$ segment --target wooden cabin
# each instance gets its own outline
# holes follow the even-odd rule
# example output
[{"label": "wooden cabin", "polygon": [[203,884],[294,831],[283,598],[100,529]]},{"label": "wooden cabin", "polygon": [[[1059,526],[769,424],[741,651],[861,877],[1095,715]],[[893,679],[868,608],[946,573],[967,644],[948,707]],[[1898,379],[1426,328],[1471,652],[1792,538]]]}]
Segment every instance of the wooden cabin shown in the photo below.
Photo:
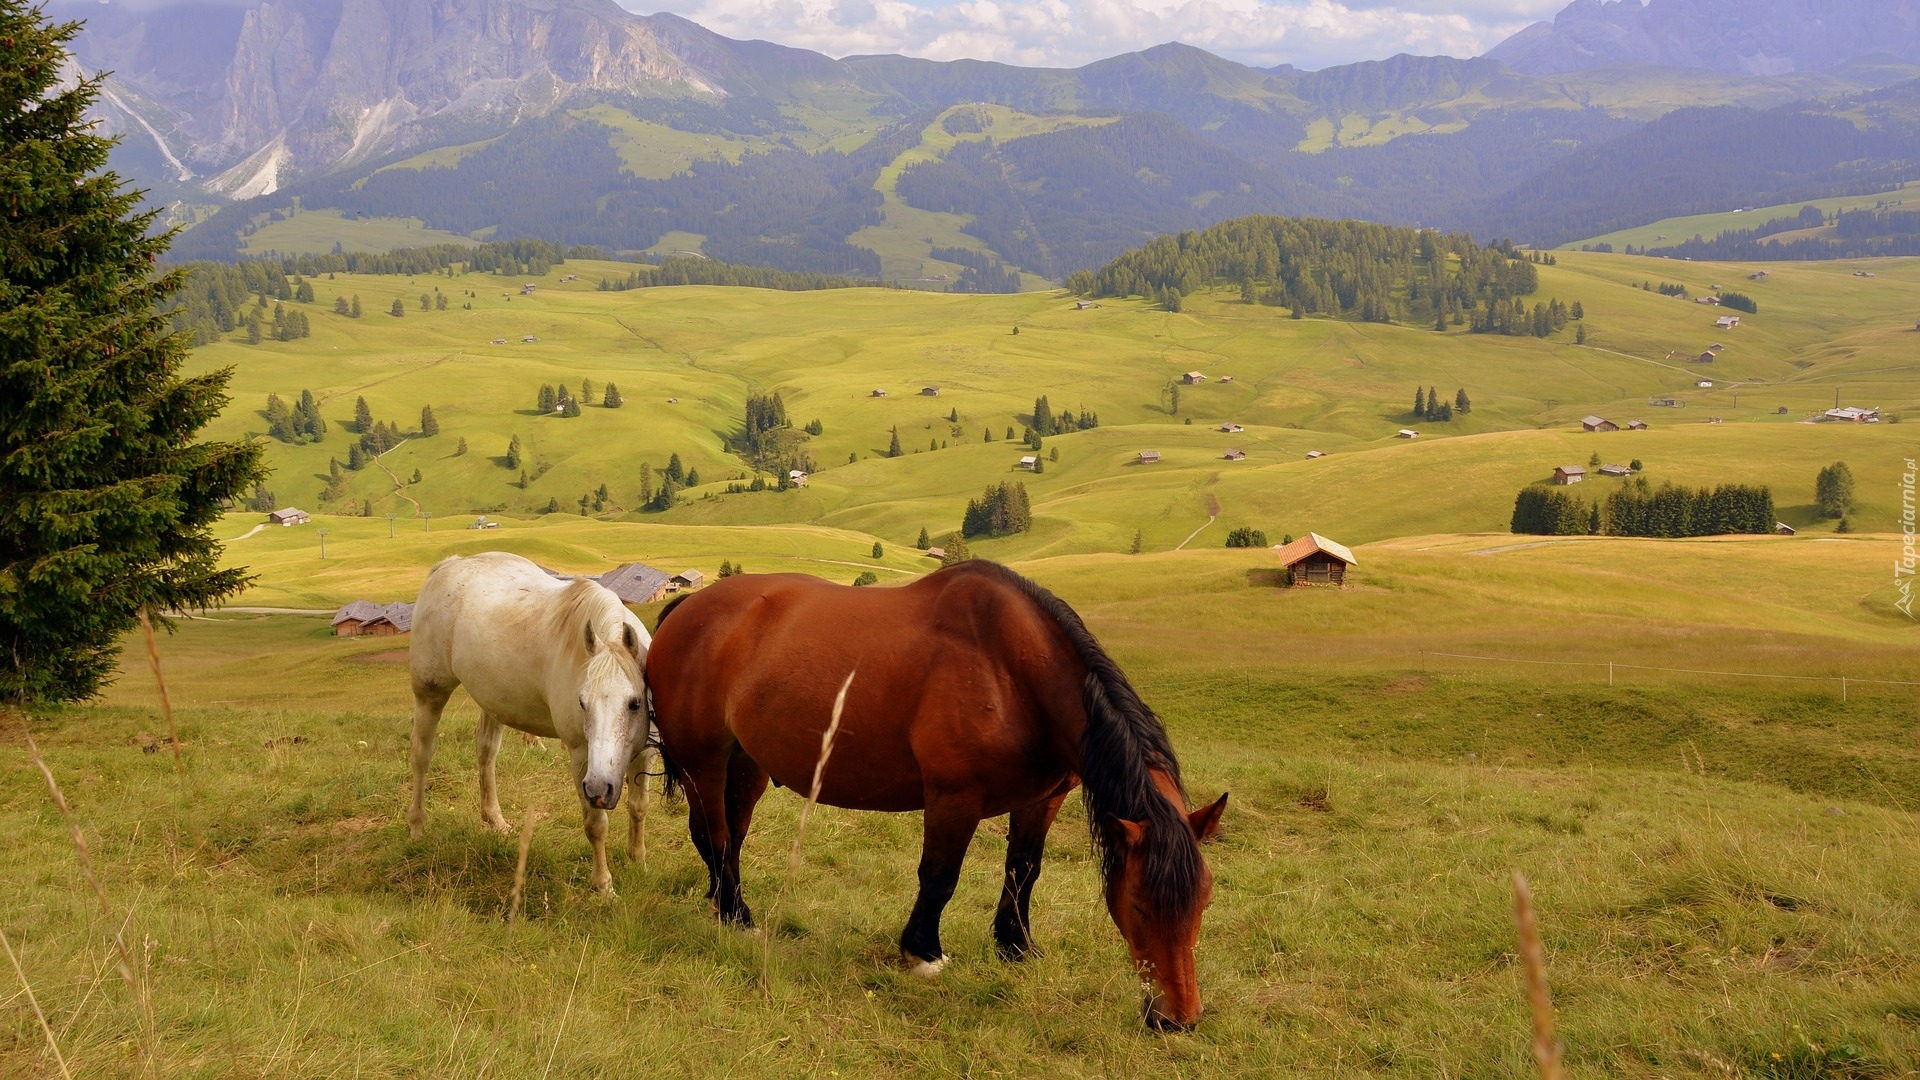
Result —
[{"label": "wooden cabin", "polygon": [[1552,484],[1564,486],[1582,482],[1585,477],[1585,468],[1580,466],[1561,466],[1554,469]]},{"label": "wooden cabin", "polygon": [[1358,565],[1351,551],[1344,546],[1310,532],[1291,543],[1275,547],[1275,552],[1287,574],[1287,583],[1291,586],[1314,585],[1343,586],[1348,568]]},{"label": "wooden cabin", "polygon": [[304,524],[310,522],[310,516],[305,512],[293,507],[288,507],[273,511],[268,515],[270,523],[285,526],[292,526]]},{"label": "wooden cabin", "polygon": [[1614,422],[1595,415],[1590,415],[1582,419],[1582,427],[1585,432],[1615,432],[1619,430],[1619,426]]},{"label": "wooden cabin", "polygon": [[345,637],[368,636],[393,636],[410,632],[413,605],[405,602],[382,604],[366,600],[356,600],[340,608],[332,620],[332,629],[335,636]]}]

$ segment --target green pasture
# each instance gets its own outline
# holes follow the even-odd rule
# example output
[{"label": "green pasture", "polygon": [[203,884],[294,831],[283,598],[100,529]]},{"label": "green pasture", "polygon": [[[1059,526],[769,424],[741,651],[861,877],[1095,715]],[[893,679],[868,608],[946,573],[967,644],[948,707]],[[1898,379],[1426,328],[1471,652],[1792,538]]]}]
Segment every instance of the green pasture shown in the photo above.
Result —
[{"label": "green pasture", "polygon": [[[1217,883],[1198,954],[1208,1016],[1188,1035],[1144,1031],[1124,948],[1103,910],[1078,804],[1062,815],[1034,903],[1040,958],[1020,966],[993,959],[988,927],[1005,839],[999,821],[982,827],[944,928],[954,963],[932,984],[899,972],[892,945],[912,899],[918,818],[818,809],[789,879],[799,799],[770,790],[745,853],[745,887],[770,939],[716,926],[678,804],[653,803],[645,867],[615,856],[617,900],[593,897],[563,754],[509,737],[499,765],[508,818],[539,811],[520,920],[504,924],[518,844],[478,826],[469,701],[457,695],[438,740],[425,840],[407,840],[405,639],[333,639],[317,616],[229,614],[183,621],[160,645],[184,744],[185,779],[174,777],[154,687],[136,643],[104,701],[6,723],[0,817],[15,845],[0,887],[9,940],[73,1074],[791,1075],[1533,1076],[1510,910],[1512,870],[1531,878],[1573,1077],[1890,1077],[1920,1069],[1914,805],[1920,801],[1913,688],[1858,680],[1916,680],[1910,622],[1889,608],[1896,540],[1542,541],[1444,534],[1361,545],[1355,582],[1344,590],[1279,590],[1264,550],[1063,556],[1018,565],[1076,605],[1167,723],[1195,797],[1231,792],[1226,835],[1207,852]],[[266,580],[250,599],[303,604],[393,590],[472,536],[341,537],[386,558],[304,561],[287,528],[249,558]],[[488,532],[485,540],[574,568],[684,544],[685,562],[742,550],[751,569],[842,570],[777,556],[758,530],[677,529],[572,520]],[[23,747],[30,731],[73,806],[110,909],[81,882],[67,833]],[[16,993],[0,1045],[0,1073],[53,1074],[45,1036]],[[132,942],[138,994],[113,970],[113,932]],[[792,546],[837,555],[832,537],[817,529]]]},{"label": "green pasture", "polygon": [[[1222,518],[1190,543],[1215,547],[1236,524],[1364,542],[1400,535],[1504,529],[1516,488],[1549,476],[1556,465],[1641,460],[1652,483],[1768,483],[1788,524],[1823,531],[1811,508],[1814,472],[1845,459],[1859,478],[1856,529],[1895,528],[1899,476],[1912,449],[1901,425],[1800,424],[1834,403],[1877,405],[1892,418],[1920,409],[1920,365],[1911,358],[1912,313],[1920,308],[1920,260],[1882,260],[1870,285],[1838,264],[1778,265],[1765,282],[1746,283],[1743,267],[1567,252],[1541,272],[1541,296],[1583,303],[1588,343],[1574,346],[1571,328],[1543,341],[1314,318],[1297,321],[1224,292],[1195,294],[1178,315],[1129,299],[1080,310],[1061,292],[983,298],[868,289],[799,293],[705,287],[598,292],[599,280],[626,274],[626,263],[567,262],[522,296],[520,279],[494,275],[330,276],[314,280],[313,337],[289,343],[221,343],[196,351],[195,367],[233,366],[233,405],[210,432],[263,438],[265,396],[314,391],[333,427],[322,444],[267,444],[278,501],[327,514],[399,514],[410,531],[426,512],[449,524],[483,513],[528,520],[555,504],[567,516],[604,483],[611,499],[598,518],[693,526],[819,525],[903,545],[956,528],[967,499],[1004,478],[1027,483],[1036,508],[1034,532],[983,545],[1001,558],[1127,550],[1137,529],[1147,550],[1170,550],[1203,526],[1217,503]],[[780,391],[796,426],[819,418],[825,432],[805,444],[817,466],[805,490],[726,495],[725,485],[749,478],[747,464],[724,448],[749,394]],[[365,396],[375,416],[412,431],[431,404],[442,434],[408,441],[350,479],[345,498],[317,506],[331,459],[346,459],[355,399]],[[1019,473],[1019,432],[1039,394],[1057,411],[1097,412],[1101,427],[1046,440],[1044,474]],[[675,452],[703,481],[666,514],[637,514],[643,463],[660,470]],[[1697,295],[1738,282],[1761,308],[1728,332],[1713,329],[1717,310],[1638,287],[1677,278]],[[625,407],[587,406],[577,419],[536,414],[540,384],[579,386],[618,384]],[[1413,420],[1411,395],[1422,386],[1468,390],[1474,410],[1444,425]],[[1589,413],[1650,424],[1647,432],[1581,433],[1578,420]],[[526,487],[503,456],[515,436],[525,448]],[[1192,369],[1209,381],[1182,388],[1176,414],[1167,386]],[[332,315],[335,296],[360,297],[363,319]],[[420,295],[447,294],[449,310],[419,310]],[[1711,343],[1724,345],[1711,366],[1690,362]],[[896,427],[904,456],[884,456]],[[1136,463],[1148,448],[1163,455],[1155,466]],[[1598,477],[1576,494],[1607,491]]]},{"label": "green pasture", "polygon": [[1583,245],[1606,243],[1619,250],[1628,245],[1638,247],[1659,246],[1663,243],[1677,244],[1699,236],[1711,239],[1725,231],[1752,229],[1772,219],[1795,216],[1804,206],[1812,205],[1829,214],[1842,210],[1870,209],[1882,205],[1901,205],[1906,196],[1920,194],[1920,182],[1910,181],[1899,190],[1810,200],[1757,208],[1669,218],[1563,245],[1563,250],[1577,250]]},{"label": "green pasture", "polygon": [[456,233],[430,228],[419,218],[372,218],[348,215],[336,209],[301,210],[282,220],[265,224],[241,241],[243,253],[251,255],[274,253],[286,255],[325,254],[334,251],[336,243],[352,251],[386,251],[398,248],[451,244],[474,244],[473,238]]}]

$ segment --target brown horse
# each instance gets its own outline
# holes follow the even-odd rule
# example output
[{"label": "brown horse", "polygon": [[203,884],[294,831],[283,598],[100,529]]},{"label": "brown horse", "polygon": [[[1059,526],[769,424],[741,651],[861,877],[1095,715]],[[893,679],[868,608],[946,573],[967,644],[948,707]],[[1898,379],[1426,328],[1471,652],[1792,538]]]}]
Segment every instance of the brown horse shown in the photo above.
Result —
[{"label": "brown horse", "polygon": [[918,896],[899,942],[916,975],[932,976],[945,964],[938,925],[981,819],[1010,813],[1005,879],[993,930],[1001,955],[1018,960],[1030,951],[1028,910],[1048,830],[1073,786],[1082,785],[1110,912],[1149,987],[1144,1018],[1155,1028],[1190,1026],[1201,1014],[1193,951],[1213,883],[1198,844],[1215,836],[1227,798],[1190,813],[1166,731],[1070,607],[1039,586],[996,564],[971,560],[898,588],[852,588],[801,575],[741,575],[673,601],[663,612],[646,667],[669,779],[688,795],[690,834],[710,873],[709,895],[723,921],[752,926],[739,881],[739,850],[769,779],[803,794],[811,789],[835,694],[856,670],[822,778],[820,801],[852,809],[925,812]]}]

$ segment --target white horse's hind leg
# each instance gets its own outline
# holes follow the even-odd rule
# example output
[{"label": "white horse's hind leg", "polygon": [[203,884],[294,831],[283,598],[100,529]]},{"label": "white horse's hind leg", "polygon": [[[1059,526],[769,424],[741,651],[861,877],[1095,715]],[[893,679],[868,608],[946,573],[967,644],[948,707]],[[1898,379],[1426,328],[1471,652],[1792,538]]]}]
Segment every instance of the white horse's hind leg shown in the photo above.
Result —
[{"label": "white horse's hind leg", "polygon": [[414,689],[415,702],[412,734],[410,743],[413,785],[412,800],[408,817],[411,838],[417,840],[422,837],[424,828],[426,775],[433,753],[438,724],[443,710],[452,692],[452,688],[441,689],[416,685]]},{"label": "white horse's hind leg", "polygon": [[592,849],[593,867],[591,882],[597,892],[610,897],[615,895],[606,852],[606,839],[608,831],[608,815],[606,811],[592,807],[586,800],[581,784],[585,774],[587,762],[587,748],[583,745],[577,749],[571,748],[575,793],[580,797],[585,833]]},{"label": "white horse's hind leg", "polygon": [[503,725],[483,709],[476,723],[475,737],[478,766],[481,817],[487,826],[501,833],[511,832],[511,828],[503,815],[498,801],[496,781],[496,762],[503,735]]},{"label": "white horse's hind leg", "polygon": [[636,753],[628,774],[630,831],[627,851],[628,857],[644,866],[646,854],[644,829],[649,799],[649,776],[657,769],[658,751],[649,744]]}]

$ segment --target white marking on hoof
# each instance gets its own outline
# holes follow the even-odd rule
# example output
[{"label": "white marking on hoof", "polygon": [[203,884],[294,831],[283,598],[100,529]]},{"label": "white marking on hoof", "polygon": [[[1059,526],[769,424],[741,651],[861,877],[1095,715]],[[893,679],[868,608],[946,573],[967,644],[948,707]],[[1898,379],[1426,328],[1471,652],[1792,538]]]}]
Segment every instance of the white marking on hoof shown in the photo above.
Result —
[{"label": "white marking on hoof", "polygon": [[909,964],[909,973],[914,977],[924,979],[933,979],[939,975],[948,962],[949,958],[944,955],[937,960],[930,961],[909,956],[905,958]]}]

